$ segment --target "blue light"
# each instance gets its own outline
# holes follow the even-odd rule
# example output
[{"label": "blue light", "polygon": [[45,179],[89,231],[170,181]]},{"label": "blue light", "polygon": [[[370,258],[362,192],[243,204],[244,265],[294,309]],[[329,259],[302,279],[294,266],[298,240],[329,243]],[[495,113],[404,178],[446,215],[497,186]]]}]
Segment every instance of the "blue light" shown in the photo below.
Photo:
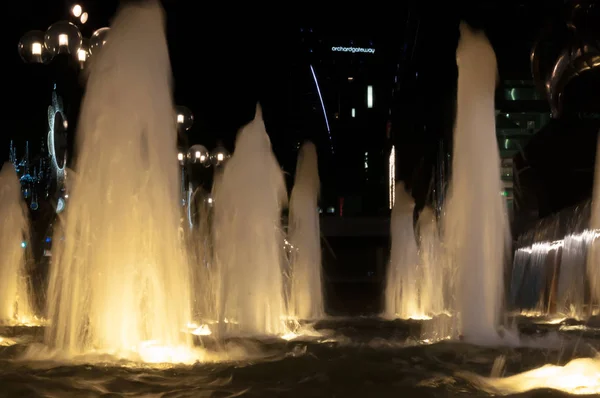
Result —
[{"label": "blue light", "polygon": [[28,247],[27,246],[27,242],[26,241],[22,241],[21,243],[21,247],[24,248]]},{"label": "blue light", "polygon": [[46,237],[45,241],[46,243],[50,243],[51,241],[51,237]]}]

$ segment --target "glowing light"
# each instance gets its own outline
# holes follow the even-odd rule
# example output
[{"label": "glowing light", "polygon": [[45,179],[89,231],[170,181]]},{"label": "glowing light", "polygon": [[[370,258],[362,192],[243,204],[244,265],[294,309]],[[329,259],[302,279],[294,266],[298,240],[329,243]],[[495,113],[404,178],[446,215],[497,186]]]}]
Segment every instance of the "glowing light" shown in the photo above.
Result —
[{"label": "glowing light", "polygon": [[182,114],[178,114],[177,117],[177,123],[181,123],[180,124],[184,122],[184,115]]},{"label": "glowing light", "polygon": [[200,157],[200,161],[203,162],[206,160],[206,157],[203,153]]},{"label": "glowing light", "polygon": [[72,11],[73,16],[74,16],[77,18],[81,16],[83,11],[81,6],[78,4],[77,4],[73,6],[71,11]]},{"label": "glowing light", "polygon": [[32,44],[31,51],[32,55],[41,55],[42,53],[42,46],[40,42],[33,42]]},{"label": "glowing light", "polygon": [[59,38],[58,36],[59,42],[59,46],[68,46],[69,41],[68,36],[67,34],[59,34]]},{"label": "glowing light", "polygon": [[201,156],[202,158],[201,153],[200,151],[196,151],[195,154],[196,159],[201,159],[202,161]]},{"label": "glowing light", "polygon": [[591,395],[600,394],[600,356],[594,359],[588,358],[579,358],[571,361],[564,366],[547,365],[527,372],[504,378],[486,378],[465,372],[458,374],[471,382],[479,388],[491,394],[506,395],[518,394],[538,389],[551,389],[575,395]]},{"label": "glowing light", "polygon": [[591,242],[596,239],[600,238],[600,229],[589,230],[587,229],[582,232],[575,234],[571,234],[563,239],[558,240],[550,242],[537,242],[532,245],[527,247],[519,248],[517,251],[523,252],[531,254],[535,251],[539,251],[541,250],[548,251],[552,250],[557,249],[564,246],[565,239],[572,239]]},{"label": "glowing light", "polygon": [[369,85],[368,87],[367,85],[367,107],[369,108],[373,108],[373,86]]},{"label": "glowing light", "polygon": [[396,172],[395,167],[396,167],[395,162],[396,164],[395,155],[395,146],[393,145],[390,152],[389,161],[389,178],[388,182],[389,194],[389,209],[391,210],[395,203],[395,176]]},{"label": "glowing light", "polygon": [[331,51],[336,52],[341,52],[362,53],[367,53],[374,54],[376,49],[372,48],[350,47],[343,47],[339,46],[341,47],[332,47]]},{"label": "glowing light", "polygon": [[183,153],[178,153],[177,157],[179,161],[183,161],[184,156]]},{"label": "glowing light", "polygon": [[356,115],[356,109],[354,108],[351,109],[351,115],[353,119]]},{"label": "glowing light", "polygon": [[87,12],[84,12],[81,16],[80,21],[83,25],[84,24],[87,22],[88,18],[89,17]]},{"label": "glowing light", "polygon": [[220,153],[218,153],[217,156],[217,160],[219,161],[223,161],[224,157],[224,154]]},{"label": "glowing light", "polygon": [[79,51],[78,49],[78,60],[81,62],[85,62],[87,58],[87,54],[85,50],[84,49],[80,49]]},{"label": "glowing light", "polygon": [[318,95],[320,100],[328,134],[332,153],[334,153],[334,151],[331,133],[330,127],[325,107],[323,99],[316,75],[314,69],[312,65],[310,65],[310,67],[312,74],[317,90]]}]

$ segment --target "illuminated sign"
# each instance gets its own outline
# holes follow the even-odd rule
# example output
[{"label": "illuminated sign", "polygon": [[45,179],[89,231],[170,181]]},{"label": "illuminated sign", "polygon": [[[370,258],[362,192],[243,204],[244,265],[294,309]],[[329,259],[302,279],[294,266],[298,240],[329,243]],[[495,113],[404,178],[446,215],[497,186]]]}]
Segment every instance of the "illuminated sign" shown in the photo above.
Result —
[{"label": "illuminated sign", "polygon": [[341,47],[332,47],[332,51],[337,52],[341,52],[362,53],[368,53],[372,54],[376,53],[374,48],[370,48],[350,47],[343,47],[339,46]]}]

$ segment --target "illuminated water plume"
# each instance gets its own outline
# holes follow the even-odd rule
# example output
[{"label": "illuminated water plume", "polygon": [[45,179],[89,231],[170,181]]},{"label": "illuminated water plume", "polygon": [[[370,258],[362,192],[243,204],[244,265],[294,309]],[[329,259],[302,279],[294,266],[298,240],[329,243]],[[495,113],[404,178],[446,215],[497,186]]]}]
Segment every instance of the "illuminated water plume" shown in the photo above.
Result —
[{"label": "illuminated water plume", "polygon": [[391,251],[387,274],[385,296],[385,317],[394,318],[398,317],[403,319],[414,318],[421,318],[425,316],[420,305],[418,283],[419,259],[413,224],[413,213],[415,204],[411,195],[405,191],[403,182],[396,182],[395,204],[392,210],[391,221]]},{"label": "illuminated water plume", "polygon": [[319,178],[316,147],[311,142],[307,142],[299,150],[294,187],[291,194],[289,215],[288,238],[291,245],[290,260],[290,293],[288,307],[289,314],[301,319],[317,319],[324,315],[322,283],[320,233],[319,215],[317,209],[320,182]]},{"label": "illuminated water plume", "polygon": [[458,332],[471,342],[485,344],[498,340],[498,331],[503,309],[504,263],[510,238],[505,200],[501,194],[500,163],[495,127],[495,110],[494,97],[497,73],[496,58],[492,47],[483,32],[478,32],[461,22],[459,44],[457,50],[458,78],[456,119],[454,131],[452,175],[444,222],[444,241],[455,275],[454,291],[455,309],[459,316]]},{"label": "illuminated water plume", "polygon": [[573,360],[564,366],[547,365],[530,371],[504,378],[487,378],[468,373],[459,373],[463,377],[469,380],[480,389],[494,395],[512,395],[538,389],[552,389],[575,395],[593,395],[600,394],[600,358],[593,359],[589,358],[580,358]]},{"label": "illuminated water plume", "polygon": [[594,190],[592,201],[592,210],[590,224],[590,229],[597,231],[597,235],[591,242],[588,250],[587,267],[587,273],[590,283],[590,291],[593,304],[594,303],[600,308],[600,131],[598,135],[596,159]]},{"label": "illuminated water plume", "polygon": [[189,350],[191,342],[190,335],[181,331],[191,318],[190,299],[190,277],[180,232],[176,131],[171,91],[171,73],[165,31],[163,10],[156,0],[144,3],[136,2],[121,9],[113,22],[109,40],[93,61],[83,102],[77,137],[76,175],[70,194],[70,201],[63,220],[63,230],[55,235],[48,296],[48,314],[51,324],[46,333],[46,343],[68,357],[92,351],[156,362],[190,362],[195,359]]},{"label": "illuminated water plume", "polygon": [[226,334],[245,335],[280,335],[285,333],[284,316],[284,296],[282,266],[285,255],[283,247],[283,233],[281,227],[281,210],[287,203],[287,194],[283,174],[271,148],[271,143],[265,129],[260,106],[257,106],[255,118],[238,133],[234,153],[227,163],[214,189],[214,217],[213,224],[215,265],[217,269],[217,295],[216,302],[218,317],[217,335],[221,337]]},{"label": "illuminated water plume", "polygon": [[32,319],[32,309],[30,303],[30,286],[26,268],[29,236],[28,216],[25,204],[22,199],[21,185],[12,163],[5,163],[0,171],[0,316],[0,323],[19,324],[26,323],[28,319]]}]

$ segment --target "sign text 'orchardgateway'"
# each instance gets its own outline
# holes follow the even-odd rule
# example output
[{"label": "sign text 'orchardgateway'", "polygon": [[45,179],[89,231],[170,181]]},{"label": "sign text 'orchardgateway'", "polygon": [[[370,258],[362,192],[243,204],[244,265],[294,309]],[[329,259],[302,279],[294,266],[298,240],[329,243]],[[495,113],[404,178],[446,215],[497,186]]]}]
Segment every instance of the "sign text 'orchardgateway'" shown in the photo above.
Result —
[{"label": "sign text 'orchardgateway'", "polygon": [[370,48],[350,47],[343,47],[339,46],[341,47],[332,47],[332,51],[337,52],[341,52],[362,53],[368,53],[372,54],[376,53],[374,48]]}]

